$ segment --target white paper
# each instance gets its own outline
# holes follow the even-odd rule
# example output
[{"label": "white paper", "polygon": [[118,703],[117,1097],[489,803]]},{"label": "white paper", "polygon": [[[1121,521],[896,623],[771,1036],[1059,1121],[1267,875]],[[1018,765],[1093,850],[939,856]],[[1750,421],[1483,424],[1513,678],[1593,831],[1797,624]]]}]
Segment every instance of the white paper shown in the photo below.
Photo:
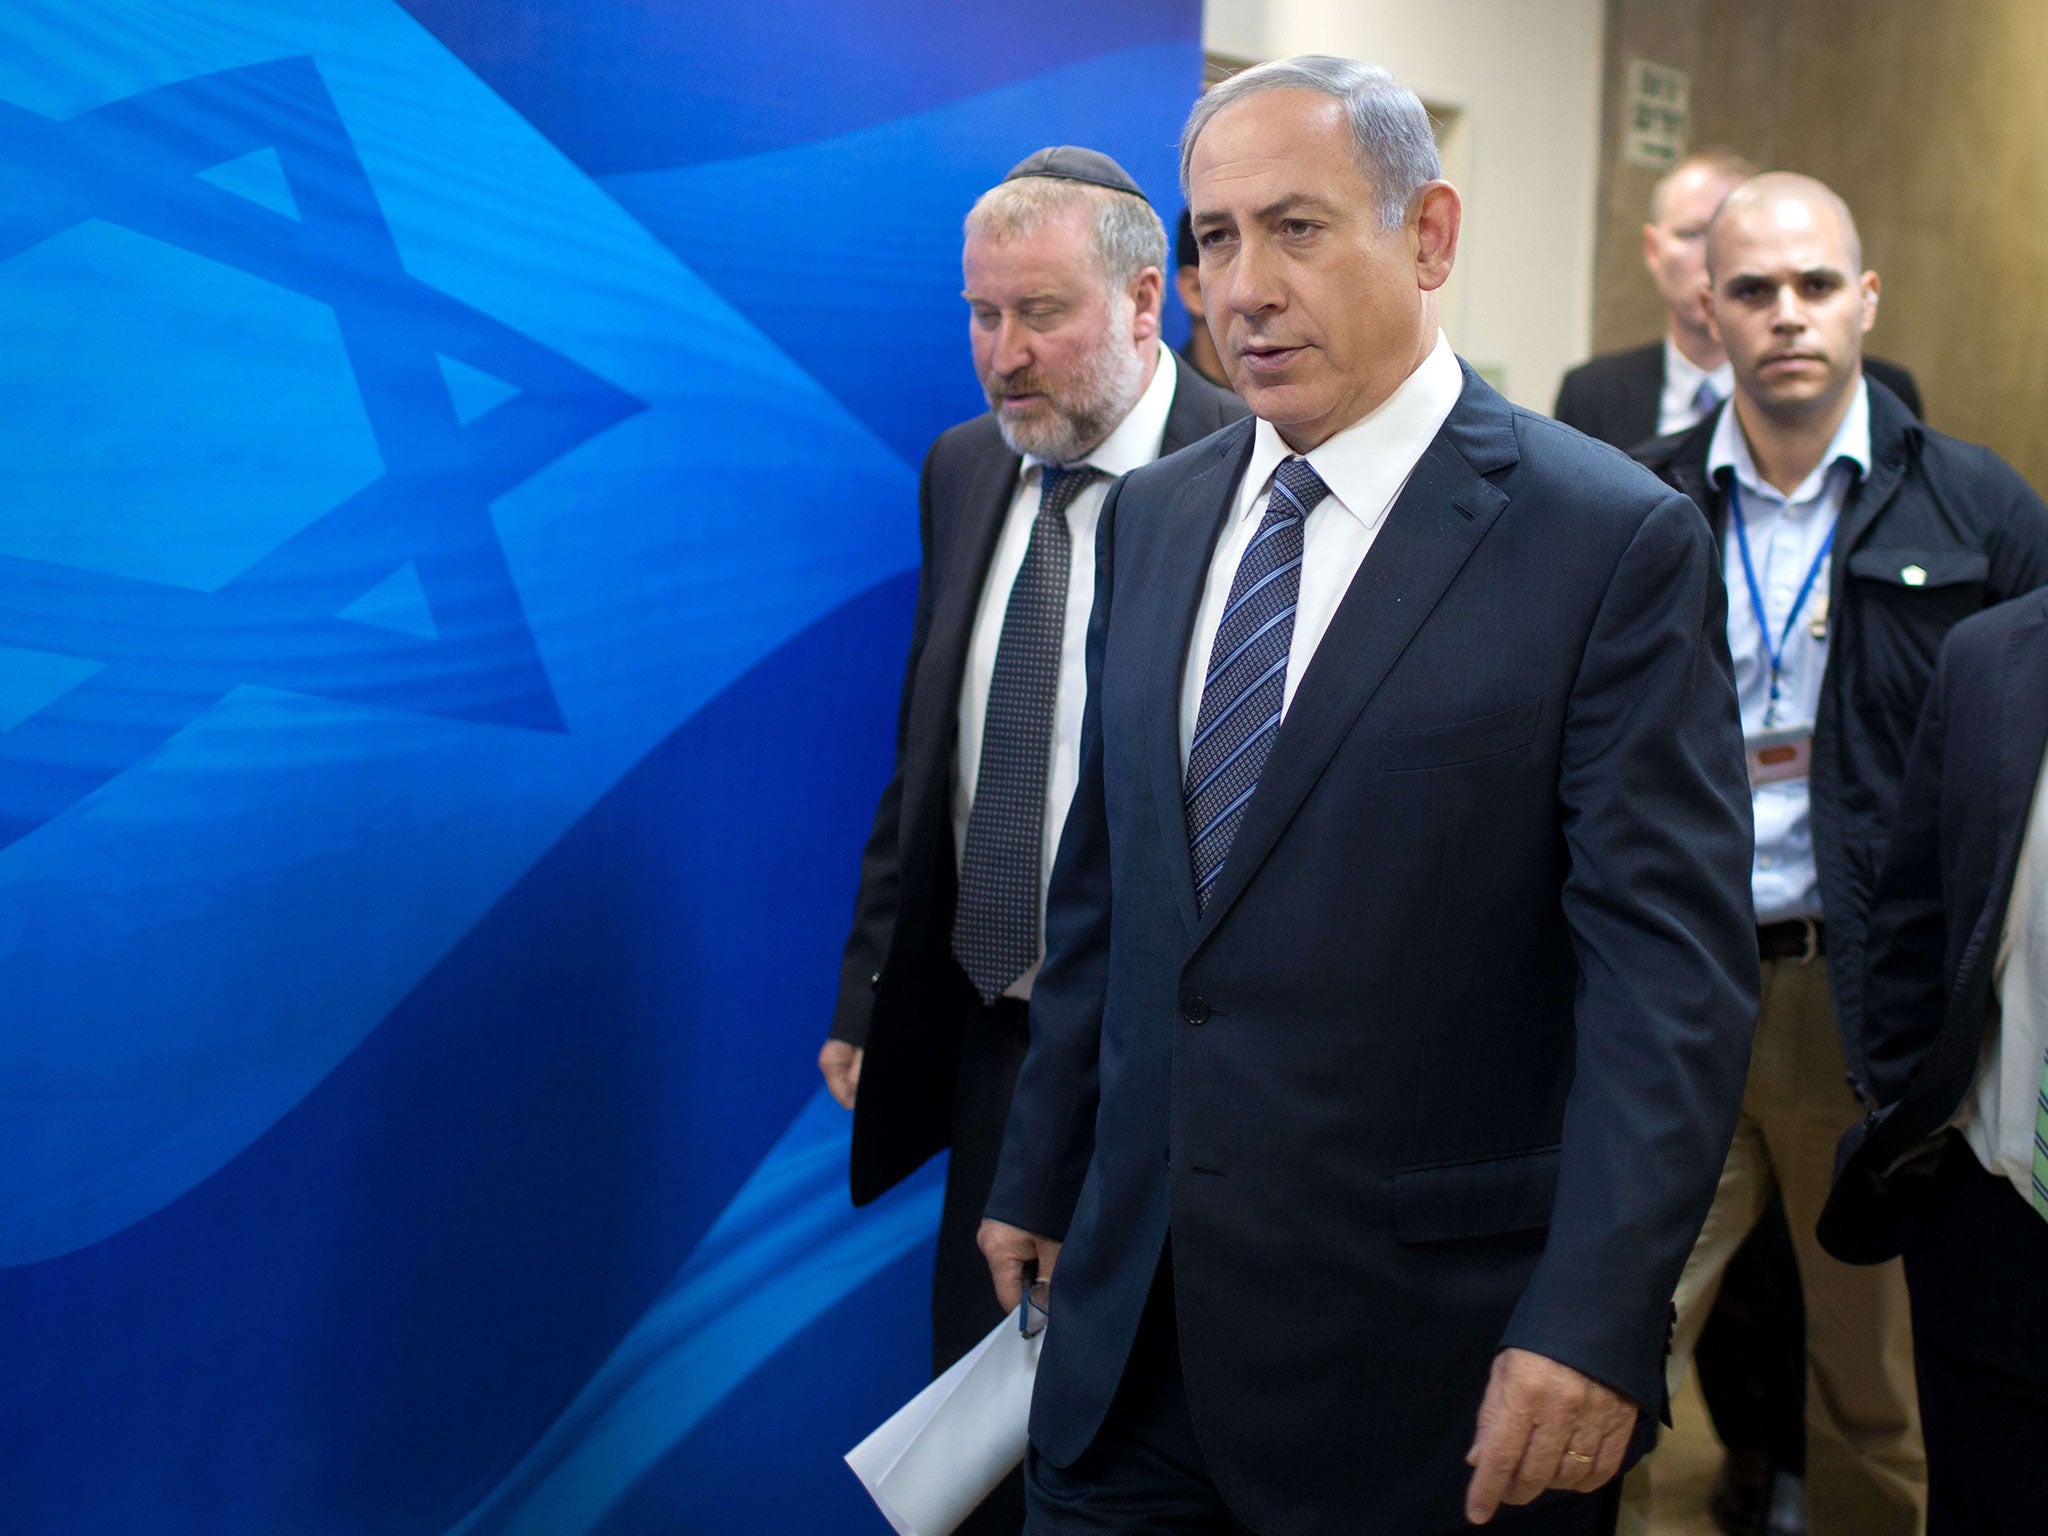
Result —
[{"label": "white paper", "polygon": [[1014,1312],[973,1349],[844,1457],[899,1536],[948,1536],[1024,1457],[1032,1388],[1043,1334],[1023,1338]]}]

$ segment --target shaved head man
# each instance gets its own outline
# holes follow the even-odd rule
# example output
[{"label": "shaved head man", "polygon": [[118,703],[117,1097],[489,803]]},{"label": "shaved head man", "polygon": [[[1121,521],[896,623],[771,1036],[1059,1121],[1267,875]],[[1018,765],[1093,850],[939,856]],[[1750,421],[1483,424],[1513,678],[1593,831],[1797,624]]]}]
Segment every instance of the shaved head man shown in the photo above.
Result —
[{"label": "shaved head man", "polygon": [[[1809,437],[1817,454],[1839,423],[1862,372],[1862,338],[1876,322],[1880,284],[1876,273],[1863,269],[1862,244],[1853,216],[1839,195],[1809,176],[1775,173],[1756,177],[1730,192],[1709,224],[1703,254],[1709,287],[1700,314],[1728,353],[1737,381],[1737,408],[1747,428],[1767,417],[1772,428],[1759,439],[1768,447]],[[1803,454],[1796,454],[1788,472],[1807,463]]]},{"label": "shaved head man", "polygon": [[1775,1191],[1787,1209],[1807,1319],[1806,1492],[1814,1536],[1917,1536],[1927,1493],[1907,1291],[1899,1264],[1853,1267],[1823,1251],[1814,1235],[1841,1136],[1862,1122],[1869,1101],[1861,1016],[1865,930],[1906,753],[1943,635],[1961,617],[2048,580],[2048,509],[1997,456],[1929,430],[1864,367],[1863,340],[1879,315],[1880,278],[1866,267],[1854,215],[1835,191],[1808,176],[1774,173],[1747,180],[1723,199],[1706,232],[1704,317],[1729,358],[1734,395],[1688,433],[1638,449],[1639,458],[1692,498],[1721,532],[1730,650],[1749,753],[1755,847],[1752,884],[1765,986],[1742,1113],[1710,1218],[1680,1281],[1670,1371],[1681,1380],[1725,1267]]}]

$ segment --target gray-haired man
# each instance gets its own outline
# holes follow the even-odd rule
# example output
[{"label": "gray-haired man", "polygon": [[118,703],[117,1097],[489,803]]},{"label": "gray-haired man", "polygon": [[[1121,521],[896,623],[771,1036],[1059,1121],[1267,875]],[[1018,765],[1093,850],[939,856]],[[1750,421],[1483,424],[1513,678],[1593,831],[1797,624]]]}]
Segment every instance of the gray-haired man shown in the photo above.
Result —
[{"label": "gray-haired man", "polygon": [[[1093,589],[1096,520],[1112,479],[1242,417],[1243,404],[1176,364],[1158,339],[1166,246],[1162,225],[1136,185],[1107,155],[1062,146],[1033,154],[976,203],[967,219],[963,262],[972,358],[992,410],[941,435],[926,458],[921,491],[922,568],[899,717],[896,772],[883,793],[866,850],[835,1018],[819,1064],[836,1098],[856,1110],[850,1182],[857,1204],[874,1199],[942,1148],[952,1148],[933,1290],[934,1368],[942,1371],[999,1321],[1002,1312],[974,1242],[1025,1040],[1025,1009],[1041,946],[1043,884],[1078,771],[1084,640]],[[986,1513],[978,1530],[1016,1529],[1022,1498],[1012,1487],[1009,1514]]]},{"label": "gray-haired man", "polygon": [[1503,400],[1454,357],[1436,321],[1461,222],[1419,101],[1381,70],[1312,57],[1248,70],[1203,98],[1182,137],[1203,294],[1230,378],[1258,417],[1120,482],[1103,508],[1079,780],[1055,872],[1031,1027],[981,1244],[1006,1295],[1053,1269],[1026,1473],[1035,1531],[1424,1536],[1498,1518],[1502,1529],[1576,1536],[1612,1526],[1614,1475],[1653,1433],[1671,1291],[1711,1199],[1738,1103],[1759,971],[1749,894],[1749,803],[1712,538],[1696,507],[1614,453]]}]

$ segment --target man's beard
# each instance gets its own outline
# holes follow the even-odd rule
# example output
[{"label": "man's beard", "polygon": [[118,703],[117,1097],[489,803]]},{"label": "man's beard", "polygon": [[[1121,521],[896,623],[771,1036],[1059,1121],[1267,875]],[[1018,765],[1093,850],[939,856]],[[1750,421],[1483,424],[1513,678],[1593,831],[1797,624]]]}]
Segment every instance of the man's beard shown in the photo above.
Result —
[{"label": "man's beard", "polygon": [[[1076,463],[1113,432],[1142,394],[1144,369],[1127,322],[1118,320],[1113,325],[1070,389],[1057,395],[1036,369],[1002,379],[983,378],[984,393],[995,412],[1002,439],[1013,452],[1036,456],[1057,464]],[[1051,409],[1038,420],[1009,420],[997,406],[1006,393],[1040,393]]]}]

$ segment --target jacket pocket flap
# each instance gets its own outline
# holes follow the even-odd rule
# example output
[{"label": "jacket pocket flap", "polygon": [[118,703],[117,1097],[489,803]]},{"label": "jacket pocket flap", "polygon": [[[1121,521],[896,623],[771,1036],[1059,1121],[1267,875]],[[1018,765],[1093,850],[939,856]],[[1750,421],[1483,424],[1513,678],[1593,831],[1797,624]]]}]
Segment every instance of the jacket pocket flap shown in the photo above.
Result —
[{"label": "jacket pocket flap", "polygon": [[1550,1222],[1558,1174],[1559,1148],[1555,1145],[1502,1157],[1396,1169],[1393,1178],[1395,1238],[1400,1243],[1419,1244],[1500,1234],[1546,1227]]},{"label": "jacket pocket flap", "polygon": [[1983,551],[1958,548],[1926,550],[1903,548],[1865,548],[1850,553],[1848,568],[1852,575],[1894,586],[1935,588],[1966,584],[1981,584],[1988,578],[1989,558]]},{"label": "jacket pocket flap", "polygon": [[1426,730],[1389,735],[1380,739],[1379,767],[1396,770],[1447,766],[1497,755],[1526,745],[1535,738],[1539,706],[1532,700],[1489,715]]}]

